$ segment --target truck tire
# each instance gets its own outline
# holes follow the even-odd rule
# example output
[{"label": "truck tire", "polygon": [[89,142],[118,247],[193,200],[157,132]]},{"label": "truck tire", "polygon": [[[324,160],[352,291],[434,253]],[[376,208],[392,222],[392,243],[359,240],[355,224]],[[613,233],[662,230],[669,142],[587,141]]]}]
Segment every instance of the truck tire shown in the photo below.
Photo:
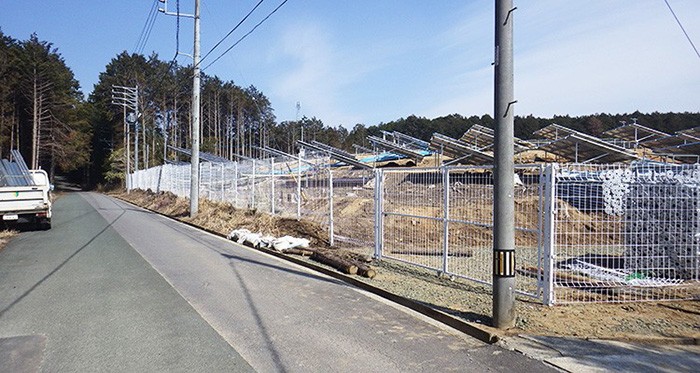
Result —
[{"label": "truck tire", "polygon": [[40,224],[40,228],[43,230],[50,230],[51,228],[51,219],[43,219]]}]

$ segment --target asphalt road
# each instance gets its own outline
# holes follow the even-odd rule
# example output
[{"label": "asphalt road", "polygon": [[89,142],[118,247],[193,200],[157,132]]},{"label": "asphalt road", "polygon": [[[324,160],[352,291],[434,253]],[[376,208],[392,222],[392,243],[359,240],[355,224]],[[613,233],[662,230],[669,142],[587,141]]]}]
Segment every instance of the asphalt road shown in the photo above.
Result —
[{"label": "asphalt road", "polygon": [[201,371],[320,372],[495,371],[542,372],[552,368],[522,355],[480,342],[341,282],[96,193],[72,193],[56,202],[52,230],[23,233],[0,252],[0,370],[85,371]]}]

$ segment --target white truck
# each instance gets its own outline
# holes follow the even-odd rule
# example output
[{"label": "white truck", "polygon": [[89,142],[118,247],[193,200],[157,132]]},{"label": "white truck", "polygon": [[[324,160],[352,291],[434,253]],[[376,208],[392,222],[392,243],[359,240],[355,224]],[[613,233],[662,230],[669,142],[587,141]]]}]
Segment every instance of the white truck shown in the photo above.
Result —
[{"label": "white truck", "polygon": [[27,170],[31,178],[28,182],[22,184],[35,184],[33,185],[6,185],[0,186],[0,217],[4,226],[9,226],[24,223],[34,224],[36,228],[46,229],[50,229],[52,213],[51,206],[51,192],[54,187],[50,184],[48,174],[43,170]]}]

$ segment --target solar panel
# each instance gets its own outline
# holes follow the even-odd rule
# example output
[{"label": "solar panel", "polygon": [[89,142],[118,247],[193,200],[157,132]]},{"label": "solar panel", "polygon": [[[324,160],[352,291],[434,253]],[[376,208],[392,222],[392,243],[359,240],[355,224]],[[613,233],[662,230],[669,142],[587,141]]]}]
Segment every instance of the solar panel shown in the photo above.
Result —
[{"label": "solar panel", "polygon": [[640,145],[653,150],[655,152],[664,149],[679,146],[681,145],[694,143],[700,141],[700,139],[696,138],[690,135],[680,132],[675,135],[665,137],[653,140],[642,142]]},{"label": "solar panel", "polygon": [[572,134],[577,133],[577,131],[568,128],[557,124],[552,124],[532,133],[535,135],[547,139],[554,140],[571,135]]},{"label": "solar panel", "polygon": [[690,136],[694,138],[697,138],[700,142],[700,126],[692,128],[686,130],[678,131],[677,130],[677,134],[682,135]]},{"label": "solar panel", "polygon": [[700,156],[700,141],[698,142],[690,143],[686,143],[662,148],[654,149],[654,152],[658,154],[678,154],[685,155]]},{"label": "solar panel", "polygon": [[350,165],[362,168],[366,168],[371,169],[372,167],[357,160],[354,155],[326,144],[321,143],[317,141],[305,142],[298,140],[297,143],[302,146],[306,147],[326,153],[332,158]]},{"label": "solar panel", "polygon": [[604,134],[609,136],[627,141],[638,143],[644,141],[649,141],[670,136],[669,134],[634,123],[624,124],[616,128],[604,132]]},{"label": "solar panel", "polygon": [[11,157],[12,161],[4,159],[0,162],[0,186],[31,186],[36,185],[21,154],[18,150],[11,150]]},{"label": "solar panel", "polygon": [[393,152],[398,153],[417,160],[418,162],[424,158],[424,153],[421,151],[416,149],[412,149],[404,145],[388,141],[378,137],[372,136],[368,136],[367,140],[378,146],[386,149]]},{"label": "solar panel", "polygon": [[401,133],[397,131],[393,131],[390,135],[394,138],[394,142],[399,143],[408,147],[415,148],[421,150],[428,150],[429,146],[429,142],[424,141],[408,135]]},{"label": "solar panel", "polygon": [[450,157],[454,159],[454,162],[466,164],[480,165],[493,164],[494,159],[492,154],[482,151],[471,146],[471,145],[460,140],[454,139],[438,133],[434,133],[431,139],[430,148]]},{"label": "solar panel", "polygon": [[[209,162],[214,163],[231,163],[232,161],[226,158],[221,157],[208,153],[199,151],[199,157],[201,161]],[[192,153],[190,149],[181,148],[172,146],[168,146],[168,148],[180,153],[187,155],[191,157]]]},{"label": "solar panel", "polygon": [[[477,149],[485,150],[490,149],[493,147],[495,139],[495,131],[489,128],[476,124],[469,128],[459,140],[472,146]],[[536,148],[533,144],[527,141],[514,137],[514,152],[517,153]]]},{"label": "solar panel", "polygon": [[569,135],[551,142],[538,148],[540,150],[555,154],[565,158],[572,162],[583,163],[591,162],[604,163],[608,163],[621,162],[635,160],[639,158],[635,153],[621,147],[607,143],[588,135],[582,134],[574,131]]}]

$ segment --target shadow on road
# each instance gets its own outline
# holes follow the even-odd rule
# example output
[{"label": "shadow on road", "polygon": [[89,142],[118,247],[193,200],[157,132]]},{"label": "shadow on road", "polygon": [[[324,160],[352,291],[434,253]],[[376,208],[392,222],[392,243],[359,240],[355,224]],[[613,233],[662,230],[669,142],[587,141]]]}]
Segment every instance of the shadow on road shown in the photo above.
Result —
[{"label": "shadow on road", "polygon": [[125,211],[124,211],[115,219],[107,225],[99,232],[67,258],[62,262],[55,268],[30,288],[6,307],[0,311],[0,318],[9,310],[17,304],[23,299],[34,291],[38,287],[68,263],[72,259],[79,253],[97,239],[101,235],[111,227],[116,222],[124,215]]},{"label": "shadow on road", "polygon": [[239,283],[248,305],[251,311],[252,316],[254,317],[259,330],[271,355],[271,359],[276,367],[275,371],[282,372],[288,372],[279,353],[275,347],[265,324],[257,307],[251,293],[246,284],[243,277],[238,271],[235,266],[231,265],[234,273]]},{"label": "shadow on road", "polygon": [[272,264],[254,260],[235,255],[218,252],[222,256],[232,261],[241,261],[270,268],[281,271],[289,273],[295,275],[313,279],[330,283],[338,285],[347,285],[342,281],[324,277],[315,274],[283,267]]}]

